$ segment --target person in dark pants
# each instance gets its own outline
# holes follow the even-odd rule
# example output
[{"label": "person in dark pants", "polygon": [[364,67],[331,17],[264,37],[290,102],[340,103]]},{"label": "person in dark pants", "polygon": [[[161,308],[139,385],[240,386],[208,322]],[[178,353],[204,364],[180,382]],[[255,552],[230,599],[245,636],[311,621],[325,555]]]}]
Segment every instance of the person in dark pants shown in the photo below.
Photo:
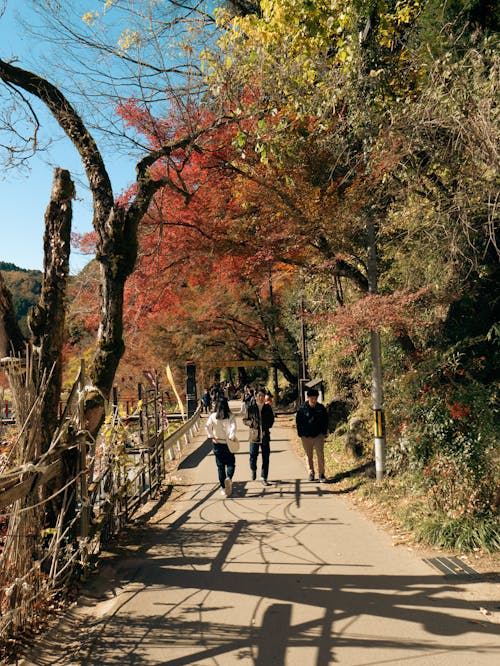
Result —
[{"label": "person in dark pants", "polygon": [[319,391],[313,388],[309,388],[306,393],[307,400],[299,409],[296,414],[296,421],[297,431],[302,443],[307,460],[309,472],[309,480],[314,481],[315,477],[313,455],[315,450],[317,455],[319,478],[319,482],[326,482],[325,472],[324,451],[324,444],[328,430],[328,416],[325,406],[318,402]]},{"label": "person in dark pants", "polygon": [[246,415],[243,419],[243,423],[249,427],[249,441],[250,465],[252,480],[256,480],[258,455],[260,450],[262,456],[261,479],[263,485],[268,486],[269,459],[270,455],[270,429],[273,425],[274,421],[274,413],[271,406],[265,403],[265,392],[262,388],[255,392],[255,401],[248,406]]},{"label": "person in dark pants", "polygon": [[204,413],[208,413],[210,412],[211,404],[211,397],[208,388],[205,388],[203,393],[202,394],[201,399]]},{"label": "person in dark pants", "polygon": [[226,497],[230,496],[232,492],[232,480],[235,470],[235,455],[228,448],[227,441],[235,439],[236,433],[236,422],[230,410],[228,402],[225,397],[219,397],[216,406],[216,411],[211,414],[206,421],[205,428],[208,436],[212,441],[213,449],[217,466],[219,482],[221,487],[221,494]]}]

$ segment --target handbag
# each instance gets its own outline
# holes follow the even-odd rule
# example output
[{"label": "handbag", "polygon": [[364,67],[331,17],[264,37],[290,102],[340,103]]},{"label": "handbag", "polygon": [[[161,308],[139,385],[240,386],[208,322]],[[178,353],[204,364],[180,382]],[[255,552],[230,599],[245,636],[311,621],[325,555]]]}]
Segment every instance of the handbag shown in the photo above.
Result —
[{"label": "handbag", "polygon": [[228,438],[227,443],[228,448],[231,453],[235,453],[239,450],[240,446],[240,442],[236,436],[234,436],[232,440]]},{"label": "handbag", "polygon": [[251,427],[249,429],[249,442],[259,442],[261,441],[260,432],[259,428],[255,428]]}]

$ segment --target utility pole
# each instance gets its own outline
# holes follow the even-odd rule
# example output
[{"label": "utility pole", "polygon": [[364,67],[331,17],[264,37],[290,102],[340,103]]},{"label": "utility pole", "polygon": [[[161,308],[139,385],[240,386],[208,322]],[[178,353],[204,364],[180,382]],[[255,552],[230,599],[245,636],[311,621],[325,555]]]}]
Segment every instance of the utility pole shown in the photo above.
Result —
[{"label": "utility pole", "polygon": [[304,298],[302,294],[301,296],[301,353],[301,361],[302,359],[301,368],[301,379],[305,381],[307,378],[307,361],[306,338],[305,332],[304,309]]},{"label": "utility pole", "polygon": [[[370,345],[372,369],[372,406],[374,417],[374,435],[376,478],[379,482],[384,478],[386,470],[386,455],[385,420],[383,402],[383,379],[380,334],[378,330],[370,330]],[[377,277],[376,248],[375,228],[370,211],[367,222],[367,241],[368,249],[367,274],[370,294],[378,294]]]},{"label": "utility pole", "polygon": [[[376,478],[379,482],[384,478],[386,470],[386,455],[385,422],[383,403],[383,381],[380,334],[378,330],[370,330],[370,345],[372,369],[372,407],[374,415],[374,436]],[[367,275],[370,294],[378,294],[377,275],[376,236],[372,209],[366,208],[367,218],[366,228],[367,236]],[[371,59],[368,48],[372,34],[374,9],[367,18],[364,27],[359,34],[359,42],[362,53],[360,72],[360,76],[371,82],[366,90],[367,95],[371,95],[370,88],[375,81],[368,76],[371,68]],[[363,147],[365,172],[368,171],[369,164],[366,137],[363,140]]]}]

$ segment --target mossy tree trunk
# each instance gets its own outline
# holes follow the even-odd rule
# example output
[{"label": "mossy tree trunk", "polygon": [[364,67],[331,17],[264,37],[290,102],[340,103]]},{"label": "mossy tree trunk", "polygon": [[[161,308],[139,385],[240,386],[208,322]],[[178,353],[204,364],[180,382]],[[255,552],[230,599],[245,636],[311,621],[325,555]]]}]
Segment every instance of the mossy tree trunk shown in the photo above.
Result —
[{"label": "mossy tree trunk", "polygon": [[75,191],[69,172],[57,167],[54,172],[54,179],[50,202],[45,215],[44,254],[44,272],[40,297],[38,303],[29,314],[28,324],[31,334],[31,343],[40,356],[40,367],[50,378],[43,399],[43,406],[41,411],[42,453],[48,449],[58,422],[58,411],[62,381],[62,350],[64,345],[67,285],[69,270],[70,240],[72,217],[72,201]]},{"label": "mossy tree trunk", "polygon": [[11,356],[18,356],[24,354],[25,340],[17,322],[11,294],[0,271],[0,358]]}]

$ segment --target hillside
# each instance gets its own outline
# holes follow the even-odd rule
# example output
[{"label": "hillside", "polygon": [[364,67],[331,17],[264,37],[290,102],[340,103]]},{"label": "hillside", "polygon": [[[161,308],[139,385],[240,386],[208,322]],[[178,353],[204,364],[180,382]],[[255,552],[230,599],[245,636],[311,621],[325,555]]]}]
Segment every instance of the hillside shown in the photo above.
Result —
[{"label": "hillside", "polygon": [[11,291],[13,298],[14,305],[21,328],[27,334],[26,320],[27,314],[30,308],[36,304],[41,290],[42,276],[42,271],[23,269],[11,263],[0,261],[0,269],[7,285]]}]

